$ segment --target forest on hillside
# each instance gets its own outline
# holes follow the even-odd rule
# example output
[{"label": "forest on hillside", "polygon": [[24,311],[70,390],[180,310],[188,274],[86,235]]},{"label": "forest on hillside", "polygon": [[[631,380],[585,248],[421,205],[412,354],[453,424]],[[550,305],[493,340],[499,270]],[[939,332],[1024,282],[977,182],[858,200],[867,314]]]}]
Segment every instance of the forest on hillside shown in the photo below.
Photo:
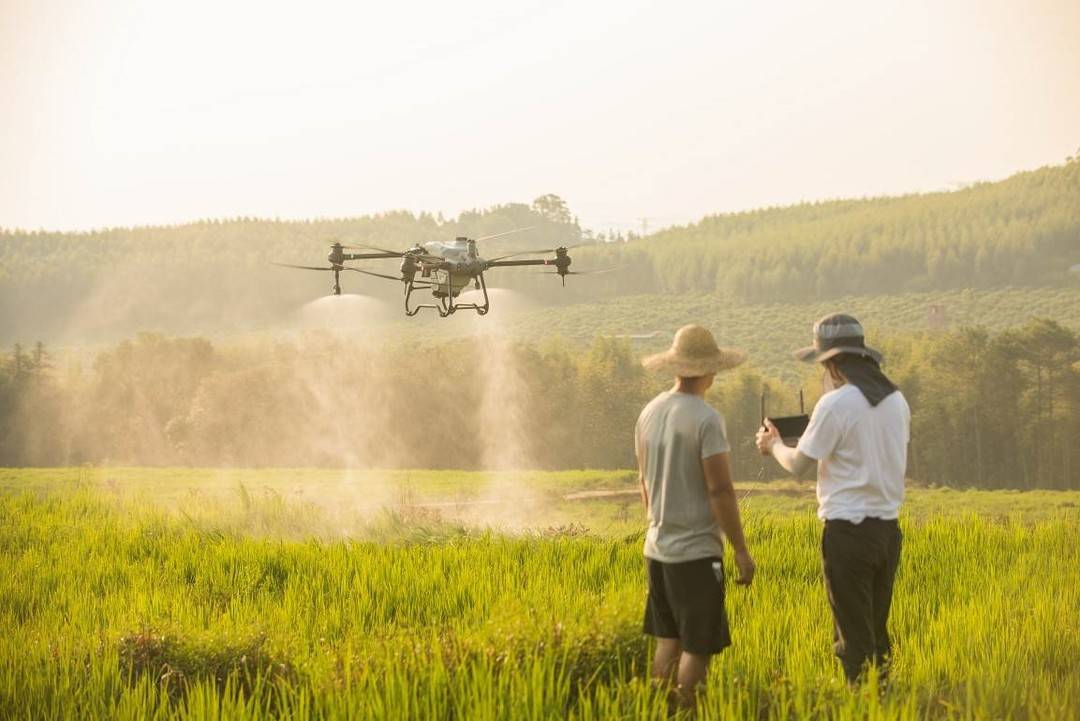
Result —
[{"label": "forest on hillside", "polygon": [[[18,347],[0,356],[0,466],[72,464],[500,469],[628,468],[633,465],[632,427],[643,404],[671,381],[644,373],[639,355],[625,339],[598,337],[585,349],[554,340],[537,343],[512,342],[496,336],[449,340],[418,349],[411,343],[351,341],[320,333],[299,341],[264,340],[221,344],[203,339],[143,334],[100,351],[89,364],[51,355],[46,346]],[[919,481],[960,487],[1080,489],[1080,335],[1045,318],[994,334],[976,327],[945,332],[893,335],[880,344],[886,355],[886,370],[902,388],[914,412],[908,475]],[[768,390],[770,414],[795,412],[798,385],[806,389],[809,408],[820,386],[820,368],[807,366],[800,383],[784,383],[749,364],[719,377],[708,399],[726,418],[737,480],[777,477],[777,467],[763,462],[753,445],[762,390]]]},{"label": "forest on hillside", "polygon": [[[479,237],[525,227],[533,229],[481,244],[487,256],[523,249],[585,243],[573,251],[574,270],[603,269],[608,273],[571,279],[564,289],[555,277],[511,269],[489,274],[491,286],[512,289],[539,303],[562,306],[646,294],[665,295],[710,294],[736,302],[801,303],[845,296],[968,288],[1075,286],[1080,274],[1069,269],[1080,263],[1080,162],[1074,161],[955,191],[898,197],[816,203],[707,217],[695,225],[670,229],[645,237],[598,237],[580,227],[566,201],[554,195],[460,214],[455,218],[398,211],[373,216],[299,222],[256,219],[209,220],[175,227],[116,229],[79,233],[0,231],[0,342],[45,340],[62,342],[115,341],[140,329],[189,334],[225,334],[274,326],[329,290],[325,274],[277,268],[270,261],[321,265],[331,240],[403,248],[413,243],[465,235]],[[398,302],[401,285],[358,275],[347,282],[346,291]],[[395,273],[394,262],[372,268]]]},{"label": "forest on hillside", "polygon": [[1021,173],[1000,182],[978,184],[959,191],[867,200],[847,200],[710,217],[695,225],[663,231],[643,241],[655,269],[659,290],[671,293],[710,290],[758,301],[780,301],[951,288],[983,288],[1006,285],[1026,286],[1058,284],[1067,280],[1072,266],[1080,261],[1080,163],[1075,159],[1065,165]]},{"label": "forest on hillside", "polygon": [[[810,342],[813,321],[831,312],[844,311],[864,321],[871,339],[917,331],[941,332],[945,330],[981,326],[994,333],[1021,326],[1034,317],[1050,318],[1073,331],[1080,331],[1080,282],[1064,287],[970,289],[843,297],[798,303],[741,303],[713,294],[690,294],[629,296],[565,307],[554,313],[543,307],[523,308],[502,326],[505,334],[524,340],[555,336],[585,346],[598,334],[630,339],[635,349],[645,352],[667,348],[677,327],[690,323],[703,324],[712,330],[720,343],[748,351],[759,370],[790,382],[797,382],[798,364],[792,363],[791,350]],[[414,334],[429,337],[452,337],[456,328],[443,324]],[[486,322],[502,322],[499,307]]]},{"label": "forest on hillside", "polygon": [[[489,253],[547,244],[572,245],[581,241],[581,231],[562,200],[554,196],[542,196],[530,204],[515,203],[464,213],[452,220],[425,213],[391,212],[357,218],[283,221],[248,218],[203,221],[172,227],[121,228],[79,233],[0,231],[0,341],[48,339],[74,343],[113,339],[142,329],[176,333],[230,333],[273,325],[295,314],[302,305],[330,292],[326,274],[275,267],[272,262],[325,266],[328,245],[334,241],[404,249],[415,243],[463,236],[482,237],[521,227],[531,230],[484,244]],[[401,284],[357,275],[346,282],[346,291],[395,300],[401,294]],[[387,261],[369,267],[385,272],[396,272],[396,262]]]}]

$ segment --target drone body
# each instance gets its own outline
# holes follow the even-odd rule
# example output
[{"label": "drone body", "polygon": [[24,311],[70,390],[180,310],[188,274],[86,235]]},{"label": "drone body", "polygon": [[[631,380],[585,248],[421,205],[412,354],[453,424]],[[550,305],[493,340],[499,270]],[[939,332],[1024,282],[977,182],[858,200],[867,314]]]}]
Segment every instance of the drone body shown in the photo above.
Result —
[{"label": "drone body", "polygon": [[[364,246],[345,246],[338,242],[333,243],[327,256],[329,267],[298,266],[278,263],[283,266],[313,270],[334,272],[333,294],[341,295],[340,272],[353,271],[403,283],[406,316],[414,316],[423,308],[434,308],[442,318],[464,309],[473,310],[483,316],[491,309],[483,273],[494,268],[530,266],[554,266],[550,274],[561,276],[564,285],[566,275],[576,274],[568,269],[572,262],[567,247],[522,252],[487,260],[479,255],[476,242],[508,234],[508,232],[477,239],[459,237],[449,242],[435,241],[415,245],[407,250],[399,252]],[[401,258],[399,277],[347,265],[347,261]],[[483,303],[457,303],[456,300],[462,291],[470,285],[483,293]],[[412,303],[412,293],[418,290],[430,290],[435,303]],[[516,256],[555,253],[552,259],[511,259]],[[354,249],[374,252],[345,252]]]}]

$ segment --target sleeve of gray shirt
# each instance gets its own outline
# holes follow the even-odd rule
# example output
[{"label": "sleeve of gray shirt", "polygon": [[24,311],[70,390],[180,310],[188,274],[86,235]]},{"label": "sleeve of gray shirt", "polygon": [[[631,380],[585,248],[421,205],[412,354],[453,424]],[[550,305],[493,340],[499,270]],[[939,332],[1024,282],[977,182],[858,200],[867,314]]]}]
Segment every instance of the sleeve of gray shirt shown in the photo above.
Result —
[{"label": "sleeve of gray shirt", "polygon": [[712,412],[705,418],[699,430],[700,440],[701,458],[705,459],[718,454],[730,451],[730,445],[726,436],[726,425],[722,416],[717,412]]}]

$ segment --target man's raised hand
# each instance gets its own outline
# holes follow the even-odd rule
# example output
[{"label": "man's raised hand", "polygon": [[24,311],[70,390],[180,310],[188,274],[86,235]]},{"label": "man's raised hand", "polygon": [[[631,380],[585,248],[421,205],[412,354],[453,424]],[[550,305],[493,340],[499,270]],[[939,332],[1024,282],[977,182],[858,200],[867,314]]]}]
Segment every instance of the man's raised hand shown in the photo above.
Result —
[{"label": "man's raised hand", "polygon": [[766,418],[763,425],[758,431],[755,438],[756,444],[762,455],[770,455],[774,444],[782,440],[779,432],[770,420]]}]

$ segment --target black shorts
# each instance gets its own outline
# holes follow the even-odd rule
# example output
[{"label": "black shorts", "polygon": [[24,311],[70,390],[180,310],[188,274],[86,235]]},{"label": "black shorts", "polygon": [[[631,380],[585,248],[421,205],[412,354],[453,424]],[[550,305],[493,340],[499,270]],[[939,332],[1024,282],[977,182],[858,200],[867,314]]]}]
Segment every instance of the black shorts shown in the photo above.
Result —
[{"label": "black shorts", "polygon": [[723,564],[721,558],[713,557],[678,563],[665,563],[647,558],[649,594],[645,611],[644,632],[655,637],[679,639],[683,650],[698,655],[710,655],[718,653],[731,644],[728,621],[725,609],[725,590]]}]

